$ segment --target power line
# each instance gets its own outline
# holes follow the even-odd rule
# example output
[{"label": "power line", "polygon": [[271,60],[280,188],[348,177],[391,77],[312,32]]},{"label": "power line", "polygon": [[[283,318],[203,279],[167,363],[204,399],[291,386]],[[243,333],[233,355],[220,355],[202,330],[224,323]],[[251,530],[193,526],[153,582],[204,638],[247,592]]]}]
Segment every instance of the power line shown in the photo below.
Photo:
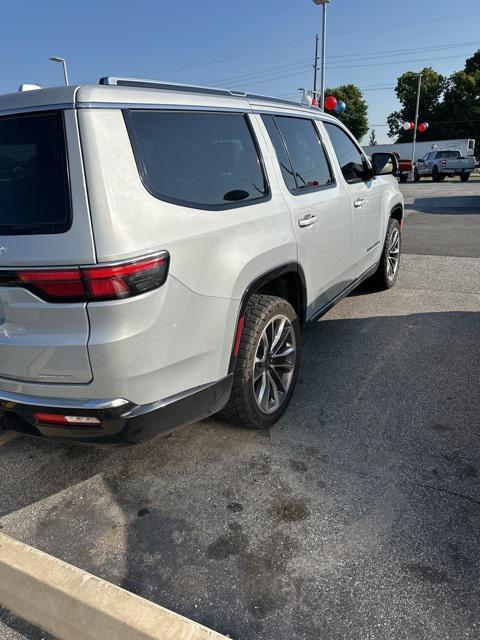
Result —
[{"label": "power line", "polygon": [[[327,66],[327,69],[331,70],[348,69],[366,67],[380,66],[404,64],[408,64],[422,62],[434,62],[440,60],[450,60],[456,58],[464,58],[464,54],[454,56],[436,57],[433,61],[431,58],[425,59],[398,60],[379,63],[352,64],[345,66]],[[233,89],[251,86],[290,77],[299,77],[299,72],[297,71],[293,73],[269,76],[253,82],[246,82],[240,85],[236,83],[231,87]]]},{"label": "power line", "polygon": [[360,30],[356,30],[344,32],[338,32],[334,34],[333,33],[330,35],[349,35],[359,33],[364,33],[370,31],[390,29],[394,29],[424,24],[428,24],[448,21],[470,17],[475,16],[480,14],[480,12],[478,11],[473,13],[434,19],[412,22],[411,23],[395,24],[387,26],[366,28]]},{"label": "power line", "polygon": [[[290,41],[264,48],[251,50],[231,56],[219,58],[191,65],[186,65],[179,67],[172,68],[164,70],[160,73],[167,73],[202,67],[212,65],[220,62],[224,62],[273,50],[313,40],[314,35],[304,38]],[[395,29],[400,29],[406,27],[456,20],[480,15],[480,10],[473,13],[419,21],[407,23],[374,27],[370,27],[357,30],[342,32],[331,33],[330,36],[338,36],[382,30]]]},{"label": "power line", "polygon": [[[453,120],[443,121],[433,121],[429,120],[429,125],[455,124],[471,123],[475,123],[480,122],[480,120],[476,119],[470,119],[466,120],[459,120],[451,121]],[[386,124],[373,124],[368,126],[371,128],[376,127],[387,127],[390,125]]]},{"label": "power line", "polygon": [[[401,54],[409,53],[414,54],[428,51],[453,49],[467,47],[480,44],[480,41],[472,41],[470,42],[459,42],[433,46],[427,47],[412,48],[371,52],[367,52],[335,56],[330,56],[328,61],[350,58],[356,60],[360,58],[365,60],[372,59],[378,59],[379,56],[388,57],[395,57]],[[305,68],[310,59],[304,59],[284,65],[281,65],[243,74],[231,76],[224,78],[208,81],[207,84],[216,84],[228,82],[242,82],[251,79],[256,79],[277,70],[286,70],[291,67],[294,68]]]}]

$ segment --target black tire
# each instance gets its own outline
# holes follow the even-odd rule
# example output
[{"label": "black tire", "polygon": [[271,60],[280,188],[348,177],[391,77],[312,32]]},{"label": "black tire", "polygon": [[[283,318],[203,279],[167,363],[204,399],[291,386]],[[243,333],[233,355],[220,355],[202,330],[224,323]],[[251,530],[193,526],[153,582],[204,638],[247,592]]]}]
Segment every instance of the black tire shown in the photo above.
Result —
[{"label": "black tire", "polygon": [[[398,276],[401,254],[401,232],[399,223],[395,218],[390,218],[388,225],[384,247],[377,271],[371,278],[371,283],[374,288],[378,290],[386,290],[392,288],[395,284]],[[396,269],[392,277],[390,266],[389,265],[389,257],[391,257],[390,250],[395,234],[398,234],[398,261]]]},{"label": "black tire", "polygon": [[[279,420],[288,406],[297,381],[300,361],[300,328],[298,319],[294,309],[286,300],[274,296],[253,294],[250,299],[245,310],[244,319],[244,324],[234,371],[233,385],[229,400],[225,408],[219,413],[219,417],[237,425],[260,430],[268,429]],[[257,402],[252,378],[254,370],[255,357],[260,347],[260,341],[266,328],[272,326],[271,322],[277,316],[285,316],[289,322],[294,336],[295,357],[289,385],[279,407],[272,412],[267,413],[262,410]]]},{"label": "black tire", "polygon": [[406,183],[408,179],[408,174],[401,174],[400,177],[400,182],[402,183]]},{"label": "black tire", "polygon": [[435,166],[434,165],[432,172],[432,178],[433,182],[439,182],[440,180],[440,175],[437,167]]},{"label": "black tire", "polygon": [[416,182],[420,182],[421,177],[416,168],[415,167],[414,174],[414,181]]},{"label": "black tire", "polygon": [[467,182],[469,180],[470,176],[470,174],[468,173],[462,173],[461,175],[460,173],[460,178],[461,182]]}]

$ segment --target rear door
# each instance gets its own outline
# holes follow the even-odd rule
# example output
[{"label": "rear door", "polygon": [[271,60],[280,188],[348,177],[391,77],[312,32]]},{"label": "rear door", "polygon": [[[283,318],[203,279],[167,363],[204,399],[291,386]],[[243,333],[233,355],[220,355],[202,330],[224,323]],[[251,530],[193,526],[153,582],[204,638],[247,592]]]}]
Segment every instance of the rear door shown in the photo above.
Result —
[{"label": "rear door", "polygon": [[279,180],[292,216],[298,245],[298,258],[305,274],[308,296],[308,315],[315,313],[346,287],[350,279],[352,240],[352,218],[348,196],[337,183],[315,120],[302,117],[275,115],[263,115],[262,119],[276,154],[282,176]]},{"label": "rear door", "polygon": [[0,378],[37,382],[80,383],[90,381],[92,377],[86,347],[89,329],[85,306],[83,302],[62,302],[62,296],[77,265],[95,263],[95,257],[86,196],[75,111],[38,111],[20,115],[0,116]]},{"label": "rear door", "polygon": [[353,249],[350,257],[354,270],[354,277],[358,278],[374,264],[378,261],[384,234],[383,221],[383,183],[381,178],[372,178],[367,160],[362,150],[353,138],[342,128],[333,123],[324,121],[323,124],[329,137],[349,197],[353,218]]}]

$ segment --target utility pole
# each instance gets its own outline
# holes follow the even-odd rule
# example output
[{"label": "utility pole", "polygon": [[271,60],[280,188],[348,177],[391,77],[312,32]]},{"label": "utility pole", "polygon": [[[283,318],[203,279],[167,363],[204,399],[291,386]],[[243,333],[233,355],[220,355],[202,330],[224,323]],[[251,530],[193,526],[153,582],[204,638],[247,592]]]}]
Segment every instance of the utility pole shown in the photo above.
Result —
[{"label": "utility pole", "polygon": [[326,65],[326,47],[327,13],[327,3],[328,1],[323,3],[323,19],[322,42],[322,61],[321,84],[321,90],[320,107],[322,111],[324,111],[325,93],[325,87]]},{"label": "utility pole", "polygon": [[322,111],[324,110],[325,92],[325,79],[326,73],[325,69],[326,65],[326,47],[327,39],[326,41],[327,19],[327,5],[331,0],[313,0],[314,5],[322,5],[323,11],[322,41],[322,50],[321,73],[321,85],[319,105],[318,105]]},{"label": "utility pole", "polygon": [[317,102],[318,105],[317,86],[318,61],[319,60],[318,53],[319,40],[319,36],[317,32],[316,36],[315,45],[315,55],[313,69],[314,69],[313,86],[313,97]]},{"label": "utility pole", "polygon": [[418,75],[418,82],[417,95],[415,116],[414,127],[413,139],[412,160],[412,169],[411,173],[412,181],[414,178],[414,170],[416,150],[417,131],[418,125],[419,115],[420,99],[421,93],[422,75],[421,71]]}]

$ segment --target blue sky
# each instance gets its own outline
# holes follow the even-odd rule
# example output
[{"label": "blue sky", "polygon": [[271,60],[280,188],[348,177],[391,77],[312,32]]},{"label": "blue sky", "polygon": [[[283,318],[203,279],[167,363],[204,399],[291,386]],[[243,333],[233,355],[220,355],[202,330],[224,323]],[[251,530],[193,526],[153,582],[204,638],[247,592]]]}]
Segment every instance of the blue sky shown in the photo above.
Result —
[{"label": "blue sky", "polygon": [[[240,88],[250,91],[295,98],[299,86],[311,87],[314,35],[320,28],[321,9],[308,0],[245,0],[241,2],[211,0],[172,2],[157,0],[116,1],[102,0],[77,2],[61,0],[19,1],[3,4],[0,45],[0,93],[15,91],[21,82],[37,82],[43,86],[54,86],[62,83],[61,66],[48,61],[50,54],[67,58],[71,83],[97,82],[101,75],[127,75]],[[470,0],[454,3],[449,0],[386,2],[382,0],[330,0],[327,81],[329,86],[352,82],[364,89],[369,106],[369,122],[376,130],[379,142],[386,139],[386,116],[397,106],[392,86],[400,73],[430,65],[446,75],[462,67],[465,59],[480,47],[480,0]]]}]

